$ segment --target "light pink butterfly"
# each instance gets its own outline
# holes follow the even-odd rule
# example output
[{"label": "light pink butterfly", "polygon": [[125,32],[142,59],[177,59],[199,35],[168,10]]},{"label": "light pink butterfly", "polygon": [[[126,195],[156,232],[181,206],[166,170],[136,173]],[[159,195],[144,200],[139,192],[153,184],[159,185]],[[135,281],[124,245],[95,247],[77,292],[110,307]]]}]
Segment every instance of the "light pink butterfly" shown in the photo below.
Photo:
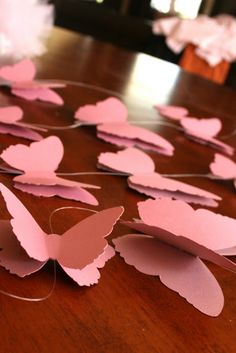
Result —
[{"label": "light pink butterfly", "polygon": [[193,210],[190,206],[182,201],[175,201],[168,199],[161,199],[157,200],[149,200],[138,203],[138,207],[140,219],[133,222],[122,222],[133,229],[142,233],[127,234],[113,240],[116,249],[124,259],[126,263],[135,266],[136,269],[143,273],[160,277],[161,282],[171,289],[177,292],[200,311],[211,316],[218,316],[223,309],[224,299],[222,291],[218,283],[215,278],[205,265],[200,258],[211,262],[231,271],[236,272],[236,265],[232,262],[216,252],[220,249],[235,246],[236,242],[236,220],[212,212],[204,209]]},{"label": "light pink butterfly", "polygon": [[38,142],[34,142],[28,146],[20,144],[8,147],[7,149],[2,152],[1,157],[8,165],[18,170],[24,172],[20,175],[14,177],[15,187],[21,190],[32,194],[38,196],[50,197],[56,195],[67,199],[71,199],[94,205],[98,204],[97,199],[85,189],[90,188],[100,189],[100,187],[94,185],[77,182],[58,177],[55,172],[63,158],[64,150],[63,144],[59,138],[55,136],[51,136]]},{"label": "light pink butterfly", "polygon": [[108,123],[97,126],[97,136],[102,139],[113,144],[120,146],[127,147],[131,147],[136,146],[142,149],[154,151],[165,155],[172,156],[174,152],[174,146],[164,138],[157,134],[144,128],[132,125],[127,122],[122,123]]},{"label": "light pink butterfly", "polygon": [[184,117],[188,115],[188,110],[184,107],[180,106],[166,105],[155,105],[156,110],[162,115],[170,119],[179,121],[180,120]]},{"label": "light pink butterfly", "polygon": [[200,119],[189,117],[185,117],[180,120],[180,122],[186,133],[188,137],[195,141],[203,144],[208,145],[213,148],[217,149],[226,154],[231,155],[234,153],[234,148],[231,146],[220,141],[215,138],[220,131],[222,127],[221,121],[218,118]]},{"label": "light pink butterfly", "polygon": [[235,188],[236,188],[236,163],[228,158],[224,156],[219,154],[215,154],[214,163],[213,161],[210,165],[210,169],[213,174],[214,175],[223,179],[228,180],[233,180]]},{"label": "light pink butterfly", "polygon": [[112,232],[113,227],[123,212],[123,207],[115,207],[104,210],[90,216],[78,223],[61,235],[45,233],[39,226],[30,213],[19,200],[10,190],[0,183],[0,191],[6,203],[7,208],[12,218],[10,222],[4,221],[1,222],[0,246],[2,249],[0,253],[0,265],[4,267],[14,274],[23,277],[37,271],[50,259],[56,260],[67,274],[80,285],[89,285],[97,283],[100,276],[98,269],[104,267],[106,261],[110,259],[114,254],[114,250],[107,242],[105,238]]},{"label": "light pink butterfly", "polygon": [[75,113],[75,118],[83,123],[87,123],[93,125],[95,125],[110,122],[122,122],[126,121],[128,116],[128,112],[126,106],[118,99],[114,97],[110,97],[102,101],[98,102],[94,105],[89,104],[78,108],[78,109]]},{"label": "light pink butterfly", "polygon": [[34,80],[36,73],[36,69],[34,64],[30,59],[26,59],[21,61],[14,65],[10,66],[5,66],[0,69],[0,77],[2,80],[1,84],[5,85],[10,86],[12,94],[19,97],[23,98],[27,100],[40,100],[60,105],[64,104],[62,98],[54,91],[50,88],[60,88],[66,86],[63,84],[41,83]]},{"label": "light pink butterfly", "polygon": [[23,112],[21,108],[17,106],[6,106],[8,107],[4,107],[0,108],[0,133],[13,135],[14,136],[25,138],[30,140],[37,141],[41,140],[43,137],[37,132],[32,130],[46,131],[48,130],[44,129],[34,126],[34,125],[21,122],[21,120],[23,116]]},{"label": "light pink butterfly", "polygon": [[155,165],[152,159],[146,153],[134,148],[128,148],[124,150],[114,153],[101,153],[98,158],[98,167],[108,170],[131,174],[128,178],[128,183],[129,187],[139,192],[154,198],[165,197],[179,199],[188,202],[195,203],[215,207],[219,204],[216,202],[222,199],[217,195],[204,190],[176,180],[161,176],[161,175],[155,172]]}]

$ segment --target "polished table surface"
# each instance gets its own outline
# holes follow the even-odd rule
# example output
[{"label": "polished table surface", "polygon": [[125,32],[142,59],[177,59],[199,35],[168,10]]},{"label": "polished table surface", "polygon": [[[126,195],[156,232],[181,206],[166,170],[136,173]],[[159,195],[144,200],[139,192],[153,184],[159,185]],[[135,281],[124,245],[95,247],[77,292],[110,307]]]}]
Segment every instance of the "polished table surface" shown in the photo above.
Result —
[{"label": "polished table surface", "polygon": [[[27,302],[0,295],[1,352],[25,352],[134,353],[236,353],[236,278],[234,274],[209,263],[207,265],[221,285],[225,298],[225,306],[219,317],[211,318],[201,313],[174,292],[165,287],[158,278],[142,274],[129,266],[117,255],[109,261],[101,271],[101,279],[97,285],[89,287],[79,287],[58,268],[56,286],[50,297],[40,303]],[[236,92],[182,71],[176,66],[141,53],[132,53],[94,39],[55,28],[48,42],[48,52],[36,61],[38,77],[48,79],[61,79],[80,82],[88,85],[71,85],[60,91],[66,104],[62,107],[36,102],[27,102],[11,96],[7,90],[0,90],[0,106],[15,104],[21,106],[25,113],[24,120],[54,126],[63,126],[73,124],[73,115],[78,106],[104,99],[112,95],[120,96],[127,105],[130,120],[150,121],[163,118],[157,115],[152,106],[157,103],[168,103],[186,106],[194,117],[220,117],[223,122],[222,135],[230,133],[236,127]],[[125,177],[91,175],[68,177],[74,180],[100,185],[102,189],[92,192],[99,200],[99,206],[95,207],[54,197],[49,199],[39,198],[14,190],[11,176],[1,174],[0,180],[12,190],[24,203],[44,230],[50,232],[49,219],[52,210],[65,206],[76,206],[100,209],[120,205],[126,207],[122,219],[130,220],[138,215],[136,203],[146,197],[128,189]],[[209,173],[208,165],[213,160],[214,150],[186,139],[181,133],[167,126],[147,124],[147,128],[158,132],[170,140],[175,146],[175,155],[170,158],[150,152],[159,173]],[[97,171],[96,165],[98,153],[109,151],[118,151],[116,147],[97,139],[94,127],[81,127],[73,130],[51,130],[44,135],[56,134],[62,139],[66,153],[59,168],[60,172]],[[22,296],[33,297],[43,297],[49,292],[53,281],[53,265],[49,262],[41,271],[24,279],[20,279],[1,269],[0,289]],[[231,182],[218,182],[196,177],[178,179],[219,194],[223,199],[216,211],[234,218],[236,208],[236,194]],[[53,229],[60,234],[89,213],[76,210],[65,210],[57,213],[53,219]],[[1,135],[1,150],[12,144],[29,142],[19,138]],[[129,232],[125,226],[117,225],[109,239]],[[1,206],[1,218],[10,218],[2,201]],[[236,147],[236,137],[232,136],[226,142]]]}]

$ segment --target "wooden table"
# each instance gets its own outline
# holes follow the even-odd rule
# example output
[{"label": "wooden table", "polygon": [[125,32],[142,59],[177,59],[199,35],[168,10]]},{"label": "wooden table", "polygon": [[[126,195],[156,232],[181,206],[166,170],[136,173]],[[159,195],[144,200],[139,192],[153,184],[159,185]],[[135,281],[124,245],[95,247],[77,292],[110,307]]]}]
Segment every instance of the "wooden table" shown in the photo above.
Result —
[{"label": "wooden table", "polygon": [[[211,264],[207,264],[221,285],[225,296],[225,306],[219,318],[212,318],[202,314],[180,297],[160,283],[158,278],[144,275],[129,266],[118,255],[109,261],[101,272],[100,282],[91,288],[79,287],[58,268],[56,288],[49,299],[39,303],[23,302],[0,294],[1,352],[27,353],[42,352],[111,353],[234,353],[236,342],[236,275]],[[99,41],[55,28],[48,44],[48,53],[37,60],[38,77],[72,80],[102,87],[120,94],[128,107],[130,120],[149,120],[159,118],[153,108],[154,103],[167,103],[183,105],[189,108],[192,115],[203,117],[219,116],[225,125],[221,134],[227,134],[236,127],[236,93],[227,88],[219,86],[182,71],[176,66],[144,54],[132,53]],[[47,104],[24,101],[10,96],[7,91],[1,90],[0,97],[1,106],[8,104],[17,104],[25,110],[25,121],[62,126],[74,123],[73,114],[77,107],[86,103],[94,103],[111,95],[95,88],[69,86],[61,92],[65,100],[65,107],[57,107]],[[174,143],[176,150],[173,158],[150,153],[156,164],[159,173],[209,173],[208,166],[213,159],[214,150],[190,141],[172,128],[147,124],[147,128],[157,131]],[[61,138],[65,147],[65,155],[59,171],[97,171],[96,164],[98,154],[107,151],[117,151],[116,147],[97,139],[94,127],[83,127],[71,130],[49,131],[48,135],[55,134]],[[128,189],[125,177],[91,175],[70,178],[100,185],[102,189],[94,192],[100,202],[99,209],[120,205],[125,207],[124,219],[129,220],[137,215],[136,203],[146,197]],[[18,279],[1,268],[0,288],[23,296],[44,296],[51,289],[53,278],[53,268],[50,262],[41,271],[25,279]],[[88,206],[57,198],[37,198],[13,189],[11,176],[0,174],[0,181],[6,184],[24,202],[43,229],[49,232],[49,216],[54,209],[65,206]],[[215,182],[204,178],[179,179],[219,194],[223,199],[216,211],[232,217],[236,216],[236,195],[232,183]],[[89,213],[76,210],[57,213],[53,219],[54,231],[60,233]],[[22,139],[1,135],[1,149],[15,143],[28,143]],[[127,228],[118,224],[109,239],[127,233]],[[1,206],[1,218],[10,218],[2,201]],[[226,141],[236,147],[235,136]]]}]

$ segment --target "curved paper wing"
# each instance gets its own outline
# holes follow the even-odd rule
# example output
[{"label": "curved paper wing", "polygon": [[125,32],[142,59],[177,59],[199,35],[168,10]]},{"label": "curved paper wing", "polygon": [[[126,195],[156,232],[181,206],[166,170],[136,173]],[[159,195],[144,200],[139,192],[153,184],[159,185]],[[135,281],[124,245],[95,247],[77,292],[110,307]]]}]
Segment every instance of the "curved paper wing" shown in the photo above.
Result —
[{"label": "curved paper wing", "polygon": [[121,122],[126,121],[128,116],[128,112],[126,106],[118,99],[114,97],[110,97],[102,101],[96,103],[96,105],[86,105],[81,107],[77,110],[74,117],[80,121],[90,123],[95,125],[97,124],[111,122]]},{"label": "curved paper wing", "polygon": [[[62,143],[60,139],[56,136],[50,136],[50,137],[43,139],[40,141],[31,143],[30,146],[20,144],[9,147],[2,152],[1,157],[7,164],[24,172],[28,171],[33,172],[54,172],[57,168],[63,157],[64,152],[64,148]],[[47,158],[44,157],[47,156]]]},{"label": "curved paper wing", "polygon": [[228,158],[217,153],[214,157],[214,163],[213,161],[210,165],[210,169],[212,173],[216,176],[218,176],[224,179],[236,179],[236,163]]},{"label": "curved paper wing", "polygon": [[56,257],[61,266],[77,269],[81,269],[90,264],[103,253],[107,245],[105,237],[109,235],[113,229],[113,227],[124,211],[123,207],[114,207],[99,212],[83,220],[64,233],[60,238],[60,245],[59,252]]},{"label": "curved paper wing", "polygon": [[155,168],[155,164],[149,155],[142,151],[131,147],[115,153],[105,152],[107,153],[101,153],[98,158],[98,162],[100,167],[110,170],[113,170],[125,173],[136,174],[141,174],[154,172]]},{"label": "curved paper wing", "polygon": [[0,256],[0,265],[7,269],[10,273],[15,274],[21,277],[23,277],[32,273],[36,272],[44,266],[45,262],[41,262],[30,258],[20,244],[12,230],[11,225],[9,221],[0,221],[0,230],[1,228],[0,237],[0,249],[1,247]]},{"label": "curved paper wing", "polygon": [[21,245],[30,257],[34,259],[42,262],[48,260],[49,256],[46,241],[47,234],[41,229],[37,223],[33,218],[29,212],[17,197],[7,188],[0,182],[0,190],[4,199],[6,203],[7,208],[12,217],[10,222],[14,233]]},{"label": "curved paper wing", "polygon": [[104,251],[98,258],[94,260],[94,262],[88,265],[82,269],[81,270],[68,268],[62,266],[63,269],[78,285],[83,286],[89,286],[97,283],[100,278],[100,273],[98,269],[102,268],[104,267],[106,262],[115,255],[115,251],[114,250],[111,246],[107,246]]},{"label": "curved paper wing", "polygon": [[188,110],[184,107],[180,106],[164,105],[155,105],[155,107],[160,114],[170,119],[178,121],[188,114]]},{"label": "curved paper wing", "polygon": [[198,136],[200,137],[198,138],[205,137],[214,137],[218,134],[222,127],[222,123],[221,122],[218,118],[200,119],[195,118],[191,117],[185,117],[180,120],[180,122],[185,131],[190,133],[197,137]]},{"label": "curved paper wing", "polygon": [[11,66],[5,66],[0,69],[0,77],[8,81],[14,82],[18,82],[31,81],[34,79],[36,72],[35,66],[33,62],[29,59],[25,59]]},{"label": "curved paper wing", "polygon": [[29,89],[22,89],[13,87],[11,91],[11,93],[18,97],[31,101],[38,100],[45,102],[47,102],[59,105],[63,105],[63,100],[60,95],[51,89],[50,88],[42,87],[35,88]]},{"label": "curved paper wing", "polygon": [[182,201],[167,199],[160,199],[152,200],[151,199],[138,203],[139,216],[146,225],[152,226],[178,236],[182,236],[213,250],[223,249],[232,247],[236,245],[236,220],[232,218],[215,213],[205,209],[199,209],[195,210],[189,205]]},{"label": "curved paper wing", "polygon": [[0,108],[0,122],[3,123],[8,124],[15,123],[22,119],[23,115],[23,111],[20,107],[16,106],[7,106],[9,107],[4,107]]},{"label": "curved paper wing", "polygon": [[159,276],[162,283],[171,289],[177,292],[196,308],[202,312],[210,316],[218,316],[223,309],[224,299],[222,291],[218,283],[215,278],[200,259],[161,242],[149,236],[137,234],[129,234],[113,240],[115,248],[128,264],[135,266],[140,272],[151,275]]}]

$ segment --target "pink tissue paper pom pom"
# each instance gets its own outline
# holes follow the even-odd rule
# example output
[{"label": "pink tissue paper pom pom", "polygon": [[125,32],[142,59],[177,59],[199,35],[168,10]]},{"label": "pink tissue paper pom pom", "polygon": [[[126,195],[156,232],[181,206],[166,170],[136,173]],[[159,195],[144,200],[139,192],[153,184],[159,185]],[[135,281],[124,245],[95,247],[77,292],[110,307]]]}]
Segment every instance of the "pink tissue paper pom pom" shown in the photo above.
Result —
[{"label": "pink tissue paper pom pom", "polygon": [[46,0],[0,0],[0,61],[4,62],[7,60],[18,60],[27,57],[37,56],[43,54],[46,50],[44,43],[44,41],[53,25],[53,6],[48,4]]}]

